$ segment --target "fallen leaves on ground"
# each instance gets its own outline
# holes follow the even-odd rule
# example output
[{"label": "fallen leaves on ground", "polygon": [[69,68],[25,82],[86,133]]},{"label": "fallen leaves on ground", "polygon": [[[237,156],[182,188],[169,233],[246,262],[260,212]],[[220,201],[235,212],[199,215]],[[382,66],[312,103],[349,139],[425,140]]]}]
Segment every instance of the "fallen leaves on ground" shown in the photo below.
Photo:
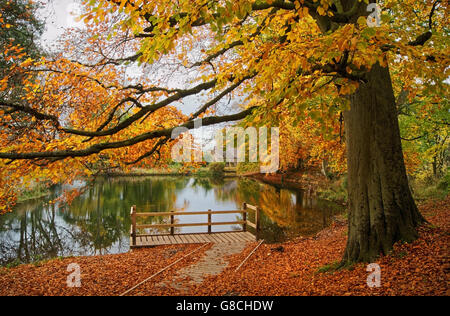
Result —
[{"label": "fallen leaves on ground", "polygon": [[333,272],[318,272],[319,269],[339,261],[345,248],[347,227],[341,223],[323,231],[313,238],[302,238],[282,244],[261,246],[237,273],[233,271],[256,245],[251,245],[241,254],[230,258],[230,266],[219,276],[207,278],[203,284],[192,287],[189,295],[267,295],[271,296],[288,295],[449,295],[449,281],[450,255],[449,251],[450,233],[450,197],[443,201],[430,203],[420,206],[422,213],[430,223],[419,229],[420,238],[411,244],[398,244],[390,255],[382,257],[377,261],[381,268],[381,288],[368,288],[367,279],[370,273],[366,271],[368,264],[357,264],[350,270],[344,269]]},{"label": "fallen leaves on ground", "polygon": [[[187,278],[181,281],[175,272],[179,269],[195,263],[203,256],[208,246],[188,257],[130,293],[130,295],[285,295],[449,295],[449,282],[450,256],[449,251],[450,233],[450,198],[439,202],[430,202],[420,206],[421,212],[430,223],[419,229],[420,238],[411,244],[398,244],[390,255],[380,258],[377,262],[381,268],[381,288],[368,288],[366,281],[369,274],[366,270],[367,264],[357,264],[350,270],[345,269],[332,272],[317,272],[322,268],[339,261],[345,248],[347,224],[339,221],[313,238],[300,238],[281,244],[263,244],[236,273],[235,269],[254,248],[256,243],[249,245],[242,253],[228,257],[229,265],[220,275],[207,277],[202,284],[196,284]],[[25,265],[10,269],[0,268],[0,295],[119,295],[163,268],[199,247],[199,245],[172,245],[139,250],[124,254],[90,257],[68,258],[61,260],[52,260],[37,267],[33,265]],[[67,267],[71,262],[81,265],[82,275],[82,288],[66,287]],[[169,286],[182,281],[188,290],[181,291]]]},{"label": "fallen leaves on ground", "polygon": [[[32,295],[36,296],[51,295],[75,295],[79,296],[90,295],[119,295],[186,255],[200,247],[197,243],[192,245],[173,245],[144,249],[139,249],[123,254],[86,257],[80,257],[66,258],[61,260],[57,259],[37,265],[22,265],[13,269],[0,268],[0,295]],[[195,263],[210,246],[206,246],[188,257],[182,260],[169,269],[155,277],[150,281],[157,282],[168,276],[172,270]],[[79,264],[81,271],[81,287],[67,287],[67,277],[74,271],[67,272],[68,266],[73,263]],[[133,295],[142,294],[140,286],[128,294]]]}]

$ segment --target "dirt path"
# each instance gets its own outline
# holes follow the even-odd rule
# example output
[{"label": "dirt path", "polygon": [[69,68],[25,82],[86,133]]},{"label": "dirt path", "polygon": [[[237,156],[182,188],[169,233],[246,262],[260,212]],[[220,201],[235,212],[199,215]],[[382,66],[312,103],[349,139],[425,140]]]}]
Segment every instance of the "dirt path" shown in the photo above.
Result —
[{"label": "dirt path", "polygon": [[196,285],[200,284],[208,277],[219,275],[221,273],[226,269],[229,263],[227,259],[228,256],[239,254],[247,247],[249,243],[217,243],[212,245],[212,247],[205,252],[202,258],[191,265],[183,267],[177,271],[173,278],[164,280],[155,286],[160,287],[171,287],[181,292],[188,291],[190,285]]}]

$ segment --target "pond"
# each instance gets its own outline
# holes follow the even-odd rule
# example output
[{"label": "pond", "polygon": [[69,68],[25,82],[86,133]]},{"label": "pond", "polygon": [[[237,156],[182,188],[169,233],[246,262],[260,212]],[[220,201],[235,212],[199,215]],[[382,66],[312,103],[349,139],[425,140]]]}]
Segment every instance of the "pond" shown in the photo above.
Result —
[{"label": "pond", "polygon": [[[302,190],[275,186],[244,178],[234,178],[219,180],[204,178],[182,177],[169,177],[123,178],[100,178],[69,205],[51,204],[47,202],[61,195],[62,187],[53,188],[51,196],[44,199],[34,200],[19,204],[12,213],[0,217],[0,266],[12,263],[27,263],[57,257],[121,253],[129,251],[130,215],[130,207],[136,204],[138,212],[195,211],[219,210],[239,210],[244,202],[258,206],[262,209],[261,220],[261,237],[269,243],[283,241],[296,236],[311,236],[329,225],[333,217],[343,211],[342,207],[333,203],[309,197]],[[177,223],[206,222],[205,215],[177,216]],[[237,221],[243,216],[239,214],[214,215],[214,221]],[[205,232],[208,227],[184,227],[176,228],[176,232]],[[237,226],[213,226],[213,231],[227,231],[242,229]],[[168,219],[164,217],[153,217],[153,223],[166,223]],[[162,230],[157,233],[164,233],[168,230]]]}]

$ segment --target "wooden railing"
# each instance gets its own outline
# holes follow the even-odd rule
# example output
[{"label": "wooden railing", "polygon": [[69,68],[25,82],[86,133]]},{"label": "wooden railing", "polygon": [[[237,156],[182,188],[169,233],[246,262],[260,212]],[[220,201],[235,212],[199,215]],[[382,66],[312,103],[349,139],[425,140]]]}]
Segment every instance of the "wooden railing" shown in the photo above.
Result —
[{"label": "wooden railing", "polygon": [[[174,227],[185,227],[208,226],[208,234],[212,234],[212,226],[235,225],[235,224],[242,225],[242,230],[243,232],[247,231],[247,226],[254,228],[256,232],[256,238],[258,238],[260,227],[260,208],[244,202],[242,210],[220,211],[214,211],[210,210],[206,211],[182,212],[160,212],[138,213],[136,211],[136,206],[132,206],[131,211],[131,232],[132,246],[136,245],[136,236],[154,236],[147,234],[137,234],[137,229],[156,228],[154,229],[163,228],[170,228],[170,233],[167,235],[175,235]],[[185,216],[188,215],[207,215],[207,222],[203,223],[183,223],[185,224],[175,223],[175,216]],[[212,215],[219,214],[235,214],[240,213],[244,215],[242,221],[224,222],[213,222]],[[159,217],[162,216],[170,216],[170,224],[137,224],[137,218],[152,217]],[[255,221],[251,222],[248,218],[249,209],[255,212]]]}]

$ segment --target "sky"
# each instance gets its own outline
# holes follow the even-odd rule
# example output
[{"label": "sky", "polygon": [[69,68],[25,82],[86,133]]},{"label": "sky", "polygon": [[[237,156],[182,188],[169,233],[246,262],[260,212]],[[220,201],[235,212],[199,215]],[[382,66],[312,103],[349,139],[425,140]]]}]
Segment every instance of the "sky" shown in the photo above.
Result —
[{"label": "sky", "polygon": [[61,36],[67,28],[74,27],[82,27],[84,23],[76,21],[76,16],[80,11],[79,1],[75,0],[47,0],[47,5],[39,11],[40,17],[46,21],[46,28],[41,40],[43,46],[47,47]]}]

